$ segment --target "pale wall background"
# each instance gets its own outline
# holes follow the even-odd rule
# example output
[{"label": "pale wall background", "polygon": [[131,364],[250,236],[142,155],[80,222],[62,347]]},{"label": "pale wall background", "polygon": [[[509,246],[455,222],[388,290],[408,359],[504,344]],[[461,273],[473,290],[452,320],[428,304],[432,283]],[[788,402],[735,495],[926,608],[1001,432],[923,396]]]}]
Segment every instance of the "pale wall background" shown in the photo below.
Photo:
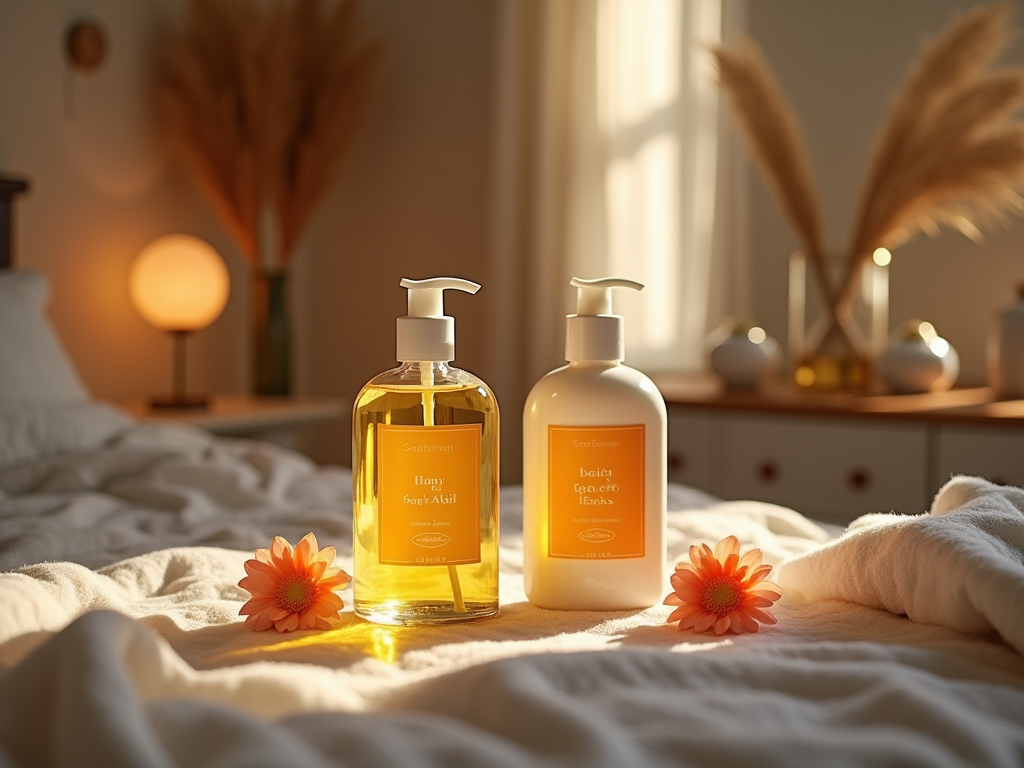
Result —
[{"label": "pale wall background", "polygon": [[[245,392],[249,385],[248,277],[242,259],[178,164],[154,144],[148,120],[147,62],[156,40],[181,7],[177,0],[0,0],[0,172],[29,177],[33,191],[16,205],[16,263],[47,272],[55,288],[50,314],[95,397],[124,399],[163,390],[170,384],[170,341],[142,321],[128,303],[127,276],[132,257],[150,240],[167,232],[186,231],[207,239],[225,256],[233,277],[233,293],[225,314],[190,343],[190,385],[202,391]],[[293,294],[297,335],[296,392],[352,399],[366,379],[394,364],[394,318],[406,310],[399,279],[449,273],[483,282],[485,288],[475,296],[451,295],[447,305],[458,320],[458,365],[487,378],[496,354],[486,343],[490,322],[516,323],[516,318],[490,318],[487,298],[502,288],[488,282],[492,147],[498,0],[368,0],[363,4],[368,28],[386,43],[383,77],[376,101],[342,176],[310,231],[294,269]],[[867,151],[896,87],[923,39],[941,29],[953,11],[971,5],[960,0],[753,0],[746,11],[749,24],[800,115],[823,199],[829,243],[839,247],[846,242]],[[984,344],[993,314],[1012,299],[1014,284],[1024,277],[1024,228],[1019,223],[978,247],[957,234],[917,241],[896,251],[891,280],[891,322],[918,316],[931,320],[961,353],[964,381],[984,380]],[[786,337],[786,257],[798,244],[755,170],[750,167],[749,225],[756,319],[781,341]],[[68,24],[82,14],[98,18],[110,33],[110,60],[92,75],[71,75],[62,58],[61,41]],[[307,448],[321,461],[349,461],[349,425],[343,422],[307,435]],[[492,381],[503,410],[503,430],[519,430],[521,403],[502,400],[502,383]],[[505,455],[504,480],[519,480],[519,456]],[[1024,64],[1024,48],[1018,41],[1008,62]],[[1024,25],[1024,0],[1016,1],[1016,19]]]},{"label": "pale wall background", "polygon": [[[750,33],[758,40],[800,118],[822,201],[826,242],[830,248],[842,249],[849,242],[865,164],[892,97],[924,41],[934,37],[955,14],[980,4],[956,0],[750,0],[747,13]],[[1024,279],[1024,226],[1019,218],[1009,228],[992,230],[980,246],[958,233],[947,232],[934,239],[922,236],[894,251],[890,275],[890,328],[914,317],[930,320],[961,355],[961,383],[983,383],[986,375],[985,347],[995,313],[1015,299],[1015,285]],[[786,335],[787,256],[800,245],[759,175],[751,169],[751,248],[754,315],[770,333],[784,342]],[[999,63],[1009,66],[1024,66],[1024,42],[1018,39]],[[1010,3],[1016,27],[1024,26],[1024,2]]]}]

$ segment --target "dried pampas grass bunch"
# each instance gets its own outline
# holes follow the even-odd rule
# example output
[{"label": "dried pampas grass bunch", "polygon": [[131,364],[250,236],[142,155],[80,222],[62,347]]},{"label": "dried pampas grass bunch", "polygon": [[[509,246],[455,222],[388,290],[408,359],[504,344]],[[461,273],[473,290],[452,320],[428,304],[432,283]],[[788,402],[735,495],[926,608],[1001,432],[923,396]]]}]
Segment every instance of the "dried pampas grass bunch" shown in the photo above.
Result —
[{"label": "dried pampas grass bunch", "polygon": [[252,268],[283,271],[306,224],[334,180],[369,103],[381,51],[379,43],[362,41],[356,0],[189,0],[185,28],[166,45],[160,62],[158,96],[164,126]]},{"label": "dried pampas grass bunch", "polygon": [[834,329],[850,338],[841,326],[856,289],[859,272],[877,246],[892,248],[922,232],[934,234],[945,224],[977,239],[983,227],[1024,210],[1020,193],[1024,186],[1024,125],[1014,115],[1024,103],[1024,70],[989,68],[1011,39],[1006,5],[980,7],[953,21],[939,37],[924,47],[893,100],[887,119],[876,140],[861,192],[845,275],[839,285],[830,285],[822,267],[821,237],[815,198],[797,124],[763,57],[752,42],[746,41],[743,54],[734,54],[720,47],[712,50],[719,67],[721,87],[727,92],[759,167],[782,197],[781,206],[799,234],[827,298],[835,304]]}]

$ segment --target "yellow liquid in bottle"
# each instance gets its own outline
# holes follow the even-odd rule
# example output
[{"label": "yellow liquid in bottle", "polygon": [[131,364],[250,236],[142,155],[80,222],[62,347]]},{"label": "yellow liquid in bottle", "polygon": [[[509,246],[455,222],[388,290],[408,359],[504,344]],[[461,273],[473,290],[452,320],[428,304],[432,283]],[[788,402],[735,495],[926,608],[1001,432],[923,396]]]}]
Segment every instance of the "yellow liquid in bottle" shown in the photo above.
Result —
[{"label": "yellow liquid in bottle", "polygon": [[[411,624],[465,621],[494,615],[498,609],[499,520],[498,439],[499,420],[496,399],[484,383],[472,374],[438,363],[406,363],[371,380],[359,394],[353,412],[354,555],[353,602],[356,615],[382,624]],[[460,425],[480,425],[479,498],[479,562],[450,565],[415,564],[399,565],[381,563],[380,547],[379,438],[379,425],[422,427]]]}]

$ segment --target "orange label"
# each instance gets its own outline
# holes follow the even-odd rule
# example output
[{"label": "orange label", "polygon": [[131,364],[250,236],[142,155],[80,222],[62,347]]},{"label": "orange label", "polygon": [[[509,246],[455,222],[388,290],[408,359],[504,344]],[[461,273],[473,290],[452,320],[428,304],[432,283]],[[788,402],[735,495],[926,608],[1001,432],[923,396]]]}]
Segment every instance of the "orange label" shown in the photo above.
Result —
[{"label": "orange label", "polygon": [[618,559],[643,557],[645,541],[645,425],[588,427],[548,425],[548,556],[555,558],[594,559]]},{"label": "orange label", "polygon": [[392,565],[448,565],[480,562],[480,449],[482,425],[434,426],[381,425],[377,426],[378,448],[378,534],[380,563]]}]

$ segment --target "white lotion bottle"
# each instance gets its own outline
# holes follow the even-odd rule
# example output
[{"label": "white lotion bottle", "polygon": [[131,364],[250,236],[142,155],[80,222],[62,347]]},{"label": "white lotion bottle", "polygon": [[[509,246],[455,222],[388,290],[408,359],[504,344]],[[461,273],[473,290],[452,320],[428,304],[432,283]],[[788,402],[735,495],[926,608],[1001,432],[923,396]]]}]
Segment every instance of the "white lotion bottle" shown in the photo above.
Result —
[{"label": "white lotion bottle", "polygon": [[619,278],[573,279],[570,284],[578,289],[577,313],[566,317],[566,358],[569,364],[545,375],[534,385],[524,407],[524,586],[529,601],[539,607],[573,610],[623,610],[649,607],[661,601],[667,590],[665,558],[667,460],[666,451],[666,407],[661,393],[645,374],[624,365],[623,318],[612,314],[611,289],[616,288],[643,289],[643,284]]}]

